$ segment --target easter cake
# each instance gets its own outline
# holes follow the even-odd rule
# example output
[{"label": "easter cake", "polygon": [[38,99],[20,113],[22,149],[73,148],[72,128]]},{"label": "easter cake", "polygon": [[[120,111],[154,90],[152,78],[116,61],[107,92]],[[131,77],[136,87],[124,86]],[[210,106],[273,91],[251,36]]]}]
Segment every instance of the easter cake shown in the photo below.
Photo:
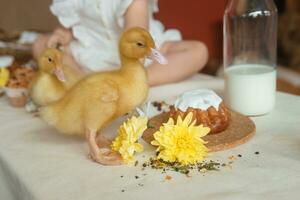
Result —
[{"label": "easter cake", "polygon": [[28,87],[35,74],[35,71],[31,68],[17,65],[13,65],[15,66],[10,67],[10,77],[6,86],[5,90],[6,94],[8,97],[11,105],[15,107],[21,107],[25,106],[26,103],[28,98]]},{"label": "easter cake", "polygon": [[170,106],[170,117],[176,120],[179,116],[183,119],[189,112],[193,113],[193,117],[196,121],[196,125],[202,124],[207,127],[211,128],[210,134],[218,133],[224,131],[228,127],[230,120],[230,111],[225,105],[223,101],[214,91],[207,89],[201,89],[197,90],[194,90],[186,92],[176,99],[174,105]]},{"label": "easter cake", "polygon": [[162,111],[161,113],[150,118],[148,124],[148,128],[143,135],[143,139],[150,144],[154,139],[154,134],[159,131],[161,126],[166,123],[171,119],[175,122],[181,119],[183,121],[189,113],[193,113],[192,125],[198,126],[199,125],[210,128],[210,132],[202,138],[207,142],[206,146],[211,152],[220,151],[238,146],[245,143],[251,139],[255,133],[255,124],[250,118],[227,108],[221,97],[220,97],[213,91],[209,89],[199,89],[186,92],[175,99],[174,103],[171,104],[169,111]]}]

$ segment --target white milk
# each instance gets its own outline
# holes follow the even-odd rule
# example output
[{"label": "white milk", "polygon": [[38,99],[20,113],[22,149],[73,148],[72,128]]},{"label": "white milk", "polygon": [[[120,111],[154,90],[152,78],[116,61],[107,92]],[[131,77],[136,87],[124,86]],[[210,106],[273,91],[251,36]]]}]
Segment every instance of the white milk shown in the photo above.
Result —
[{"label": "white milk", "polygon": [[229,67],[225,70],[225,101],[229,107],[233,110],[249,116],[261,115],[265,114],[269,112],[273,109],[275,105],[276,87],[276,70],[272,67],[266,65],[250,64],[245,64],[241,65],[237,65]]}]

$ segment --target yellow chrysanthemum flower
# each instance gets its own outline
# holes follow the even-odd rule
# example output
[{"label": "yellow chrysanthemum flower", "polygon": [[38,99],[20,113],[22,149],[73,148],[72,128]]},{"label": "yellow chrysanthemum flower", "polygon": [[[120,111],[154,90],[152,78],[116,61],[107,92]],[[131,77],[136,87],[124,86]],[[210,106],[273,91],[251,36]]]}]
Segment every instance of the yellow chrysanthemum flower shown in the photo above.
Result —
[{"label": "yellow chrysanthemum flower", "polygon": [[137,117],[133,116],[133,117],[129,119],[125,122],[123,124],[118,130],[118,135],[115,139],[112,144],[112,150],[113,150],[120,153],[124,162],[128,163],[134,161],[134,153],[137,152],[141,152],[143,151],[143,147],[142,145],[138,143],[138,139],[142,136],[143,133],[147,128],[148,117]]},{"label": "yellow chrysanthemum flower", "polygon": [[4,87],[8,81],[9,79],[9,70],[5,68],[0,68],[0,87]]},{"label": "yellow chrysanthemum flower", "polygon": [[167,123],[163,124],[158,131],[154,133],[154,139],[151,144],[158,147],[156,151],[158,152],[158,159],[168,162],[178,162],[183,165],[194,164],[204,159],[208,152],[208,150],[205,145],[207,142],[200,138],[204,136],[210,132],[210,128],[206,127],[202,125],[198,126],[195,125],[196,121],[194,120],[192,123],[193,115],[194,114],[190,113],[182,121],[181,117],[178,117],[176,125],[171,117]]}]

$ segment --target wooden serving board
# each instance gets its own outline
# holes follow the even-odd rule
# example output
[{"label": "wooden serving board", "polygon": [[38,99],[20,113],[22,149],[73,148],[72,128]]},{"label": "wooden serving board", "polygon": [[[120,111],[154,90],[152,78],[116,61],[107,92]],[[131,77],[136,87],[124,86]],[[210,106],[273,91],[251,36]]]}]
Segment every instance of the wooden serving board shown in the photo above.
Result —
[{"label": "wooden serving board", "polygon": [[[255,133],[256,128],[254,122],[249,118],[241,114],[235,112],[231,112],[231,119],[230,123],[228,127],[225,131],[215,134],[208,135],[203,137],[204,140],[208,142],[206,145],[208,149],[212,152],[220,151],[232,148],[245,143],[251,139]],[[152,127],[147,129],[144,133],[142,138],[149,143],[154,139],[153,134],[158,130],[162,123],[166,123],[169,117],[169,112],[165,113],[162,113],[150,119],[149,123]]]}]

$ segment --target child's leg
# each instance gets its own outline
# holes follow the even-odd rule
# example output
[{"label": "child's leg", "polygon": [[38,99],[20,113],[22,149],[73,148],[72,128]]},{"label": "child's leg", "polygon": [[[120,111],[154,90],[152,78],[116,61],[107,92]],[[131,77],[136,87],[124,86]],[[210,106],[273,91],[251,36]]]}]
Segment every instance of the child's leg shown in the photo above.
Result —
[{"label": "child's leg", "polygon": [[182,41],[178,42],[167,42],[163,44],[160,50],[165,55],[168,60],[168,65],[162,65],[155,63],[149,66],[147,70],[149,77],[149,82],[150,86],[152,86],[174,82],[182,80],[198,72],[204,67],[207,62],[208,58],[208,54],[207,47],[203,43],[196,41]]}]

